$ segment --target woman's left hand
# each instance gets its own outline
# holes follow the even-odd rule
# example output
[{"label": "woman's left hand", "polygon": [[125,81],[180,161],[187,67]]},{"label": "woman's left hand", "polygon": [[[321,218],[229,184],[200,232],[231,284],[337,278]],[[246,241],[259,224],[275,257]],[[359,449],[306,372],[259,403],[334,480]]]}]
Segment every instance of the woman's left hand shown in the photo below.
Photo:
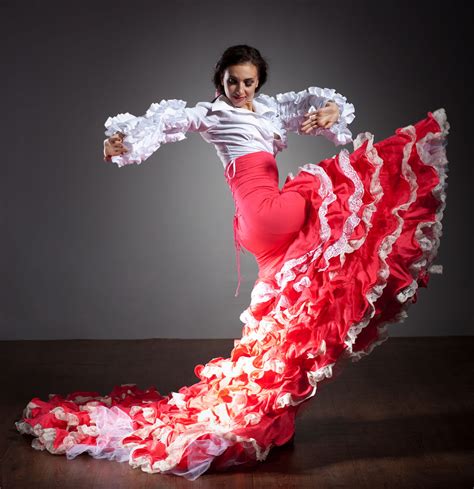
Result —
[{"label": "woman's left hand", "polygon": [[304,114],[305,118],[300,127],[301,132],[306,134],[310,132],[314,129],[318,127],[326,129],[330,128],[339,118],[339,109],[336,103],[332,102],[328,102],[323,109],[321,108],[313,112],[309,112]]}]

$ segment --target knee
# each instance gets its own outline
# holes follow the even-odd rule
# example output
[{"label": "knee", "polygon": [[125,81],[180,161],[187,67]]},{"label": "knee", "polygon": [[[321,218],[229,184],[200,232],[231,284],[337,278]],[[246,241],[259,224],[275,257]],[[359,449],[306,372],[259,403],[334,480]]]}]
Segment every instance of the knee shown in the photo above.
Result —
[{"label": "knee", "polygon": [[306,200],[302,195],[294,191],[282,192],[266,201],[261,207],[261,212],[262,224],[268,227],[270,232],[274,232],[278,234],[288,234],[298,232],[304,225],[306,218]]},{"label": "knee", "polygon": [[307,201],[300,193],[293,191],[284,192],[280,195],[282,212],[282,216],[286,221],[288,228],[288,232],[297,232],[302,228],[306,220],[307,206]]}]

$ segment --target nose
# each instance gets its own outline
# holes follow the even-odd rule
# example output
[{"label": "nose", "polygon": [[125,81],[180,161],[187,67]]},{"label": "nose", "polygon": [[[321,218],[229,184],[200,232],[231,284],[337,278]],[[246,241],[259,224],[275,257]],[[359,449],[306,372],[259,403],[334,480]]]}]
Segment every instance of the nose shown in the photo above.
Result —
[{"label": "nose", "polygon": [[239,95],[239,96],[244,93],[245,93],[245,83],[243,82],[241,83],[240,83],[237,89],[237,95]]}]

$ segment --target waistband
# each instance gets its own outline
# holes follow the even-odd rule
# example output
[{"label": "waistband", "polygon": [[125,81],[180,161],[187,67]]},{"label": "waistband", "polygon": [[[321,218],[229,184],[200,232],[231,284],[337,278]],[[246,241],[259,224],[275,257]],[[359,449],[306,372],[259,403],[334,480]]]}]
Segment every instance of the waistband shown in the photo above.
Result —
[{"label": "waistband", "polygon": [[232,181],[235,176],[238,169],[243,170],[248,170],[258,165],[258,162],[271,160],[272,164],[276,164],[275,156],[271,153],[266,151],[258,151],[250,153],[236,157],[232,159],[226,164],[225,169],[225,176],[230,186],[231,179]]}]

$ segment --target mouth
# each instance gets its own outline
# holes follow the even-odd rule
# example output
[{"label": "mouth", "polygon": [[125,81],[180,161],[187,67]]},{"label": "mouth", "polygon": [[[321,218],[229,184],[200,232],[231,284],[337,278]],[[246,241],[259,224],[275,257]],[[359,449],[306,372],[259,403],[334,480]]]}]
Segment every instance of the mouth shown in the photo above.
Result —
[{"label": "mouth", "polygon": [[237,101],[243,101],[245,98],[245,96],[240,97],[236,96],[233,96],[233,98]]}]

